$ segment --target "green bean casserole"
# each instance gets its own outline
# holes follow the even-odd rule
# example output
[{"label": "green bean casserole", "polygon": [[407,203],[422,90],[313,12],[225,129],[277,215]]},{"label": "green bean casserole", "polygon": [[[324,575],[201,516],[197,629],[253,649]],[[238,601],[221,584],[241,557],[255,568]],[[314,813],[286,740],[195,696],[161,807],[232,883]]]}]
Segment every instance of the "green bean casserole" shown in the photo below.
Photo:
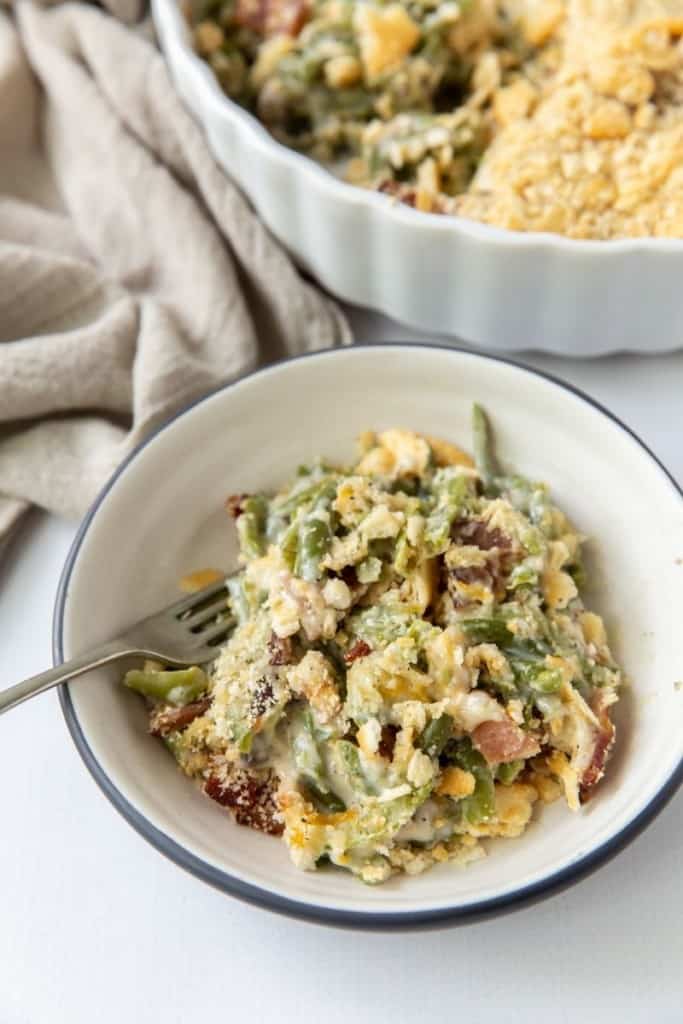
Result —
[{"label": "green bean casserole", "polygon": [[[396,428],[361,436],[359,458],[350,469],[320,461],[299,468],[293,480],[274,496],[235,494],[225,503],[236,522],[242,568],[227,580],[225,621],[231,632],[212,665],[174,671],[154,662],[126,673],[125,684],[143,695],[149,708],[150,731],[162,739],[180,767],[242,824],[283,838],[297,867],[308,870],[330,862],[373,884],[401,871],[412,875],[440,862],[466,863],[483,855],[482,838],[519,836],[531,821],[534,803],[563,799],[576,812],[602,776],[616,734],[609,715],[622,681],[599,616],[583,607],[581,537],[551,500],[547,486],[503,470],[495,458],[487,416],[475,405],[473,415],[475,460],[449,442]],[[204,571],[189,582],[199,588],[210,577]]]},{"label": "green bean casserole", "polygon": [[450,213],[514,230],[554,232],[580,238],[655,236],[683,237],[683,0],[198,0],[189,10],[197,52],[209,63],[225,93],[254,113],[277,139],[334,168],[354,184],[386,192],[424,212]]}]

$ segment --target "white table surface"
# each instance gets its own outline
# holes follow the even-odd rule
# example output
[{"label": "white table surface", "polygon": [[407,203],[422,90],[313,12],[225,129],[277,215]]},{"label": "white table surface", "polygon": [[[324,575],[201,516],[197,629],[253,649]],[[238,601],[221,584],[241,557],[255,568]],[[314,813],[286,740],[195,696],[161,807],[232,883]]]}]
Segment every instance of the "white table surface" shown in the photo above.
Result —
[{"label": "white table surface", "polygon": [[[17,708],[0,722],[0,1024],[167,1024],[210,1021],[354,1022],[452,1019],[474,1024],[534,1024],[538,1020],[603,1024],[649,1021],[666,1024],[682,1021],[683,889],[680,864],[683,847],[683,794],[678,795],[644,834],[613,861],[569,891],[504,918],[457,929],[412,935],[359,934],[293,922],[242,904],[207,887],[167,861],[133,831],[102,797],[71,743],[54,693]],[[0,565],[0,630],[3,686],[50,665],[51,611],[59,574],[76,526],[37,513]],[[529,355],[524,360],[580,386],[632,426],[678,478],[683,481],[682,409],[683,353],[646,359],[619,357],[581,363]],[[382,319],[358,312],[351,315],[359,338],[414,339],[417,334]]]}]

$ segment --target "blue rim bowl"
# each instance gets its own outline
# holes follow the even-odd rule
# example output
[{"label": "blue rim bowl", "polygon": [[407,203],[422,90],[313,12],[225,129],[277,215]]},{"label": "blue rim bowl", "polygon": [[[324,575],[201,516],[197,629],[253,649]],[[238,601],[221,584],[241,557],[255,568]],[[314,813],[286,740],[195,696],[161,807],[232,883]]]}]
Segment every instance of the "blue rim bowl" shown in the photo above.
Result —
[{"label": "blue rim bowl", "polygon": [[[683,782],[683,757],[649,802],[615,834],[564,869],[551,873],[536,883],[523,886],[513,892],[462,907],[449,906],[421,911],[393,913],[373,913],[326,908],[287,898],[234,877],[198,857],[153,824],[130,803],[102,767],[89,743],[74,706],[68,683],[59,687],[59,699],[69,732],[86,767],[105,796],[130,825],[159,851],[180,867],[219,890],[250,904],[305,921],[353,929],[399,931],[441,927],[477,921],[529,905],[565,889],[602,866],[635,839],[665,806]],[[71,579],[85,538],[112,488],[141,453],[171,424],[219,393],[231,391],[239,382],[230,382],[218,388],[182,409],[153,432],[127,456],[101,491],[81,523],[63,568],[56,598],[53,621],[53,659],[55,664],[63,663],[65,655],[65,614]],[[569,392],[609,419],[632,438],[668,479],[680,499],[683,491],[662,463],[633,431],[602,405],[578,389],[554,376],[509,359],[472,352],[453,346],[387,342],[357,347],[384,350],[419,349],[465,353],[470,358],[508,365]],[[293,357],[283,363],[312,359],[334,360],[335,354],[349,350],[334,349]],[[255,377],[269,371],[267,367],[246,376]]]}]

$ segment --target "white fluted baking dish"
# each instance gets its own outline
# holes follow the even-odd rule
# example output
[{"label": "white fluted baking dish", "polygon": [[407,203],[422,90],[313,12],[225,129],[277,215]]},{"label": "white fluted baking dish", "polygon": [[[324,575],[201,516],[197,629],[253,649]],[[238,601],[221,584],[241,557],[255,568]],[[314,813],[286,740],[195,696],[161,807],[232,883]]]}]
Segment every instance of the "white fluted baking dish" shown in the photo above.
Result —
[{"label": "white fluted baking dish", "polygon": [[339,298],[377,310],[422,330],[438,332],[496,350],[536,349],[574,356],[599,355],[622,350],[649,353],[673,350],[683,345],[683,298],[680,283],[683,266],[683,241],[667,239],[578,241],[551,234],[528,234],[499,229],[460,218],[421,213],[380,194],[348,185],[308,158],[283,146],[250,114],[224,95],[211,70],[192,50],[190,34],[176,0],[152,0],[156,30],[176,87],[186,104],[204,127],[214,156],[247,195],[269,228],[301,265]]}]

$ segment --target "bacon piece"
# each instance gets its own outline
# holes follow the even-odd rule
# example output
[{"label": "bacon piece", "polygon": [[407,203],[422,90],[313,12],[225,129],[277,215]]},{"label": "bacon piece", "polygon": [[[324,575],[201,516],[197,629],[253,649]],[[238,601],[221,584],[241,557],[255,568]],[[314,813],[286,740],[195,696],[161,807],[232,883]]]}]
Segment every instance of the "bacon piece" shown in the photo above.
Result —
[{"label": "bacon piece", "polygon": [[472,545],[484,550],[490,550],[496,547],[502,551],[509,551],[512,546],[510,538],[497,528],[489,528],[482,520],[472,519],[458,519],[453,525],[453,537],[458,543]]},{"label": "bacon piece", "polygon": [[[502,599],[505,593],[505,583],[506,575],[502,570],[495,552],[488,557],[485,565],[479,566],[462,566],[450,569],[444,565],[445,586],[451,597],[456,608],[465,608],[473,603],[471,596],[466,589],[467,585],[478,583],[489,589],[497,598]],[[458,586],[463,583],[465,587]]]},{"label": "bacon piece", "polygon": [[345,652],[344,657],[345,664],[351,664],[358,659],[366,656],[371,653],[371,647],[363,640],[358,640],[350,649]]},{"label": "bacon piece", "polygon": [[150,734],[158,736],[165,736],[174,731],[183,730],[197,718],[206,713],[211,703],[210,698],[204,698],[179,708],[165,708],[154,711],[150,718]]},{"label": "bacon piece", "polygon": [[390,760],[392,759],[398,730],[395,726],[386,725],[381,728],[381,736],[378,748],[378,752],[381,756]]},{"label": "bacon piece", "polygon": [[491,574],[486,566],[463,566],[451,570],[449,575],[461,582],[467,583],[481,582],[490,585],[492,581]]},{"label": "bacon piece", "polygon": [[604,696],[600,691],[593,707],[601,727],[596,732],[595,744],[591,760],[580,781],[580,798],[582,803],[586,802],[590,797],[592,789],[604,775],[606,765],[614,743],[616,731],[609,714],[609,706],[602,701]]},{"label": "bacon piece", "polygon": [[279,637],[273,632],[268,642],[269,659],[269,663],[274,666],[281,666],[290,664],[294,661],[293,650],[293,646],[291,637],[287,637],[283,638]]},{"label": "bacon piece", "polygon": [[483,551],[489,552],[484,566],[464,566],[446,570],[446,584],[456,607],[463,607],[471,603],[466,593],[458,587],[458,583],[480,583],[488,587],[499,600],[503,598],[506,588],[506,580],[513,563],[513,544],[510,538],[497,528],[489,528],[482,520],[472,519],[458,519],[452,528],[452,538],[456,544],[476,547]]},{"label": "bacon piece", "polygon": [[225,508],[232,517],[232,518],[237,520],[244,510],[243,507],[244,501],[250,496],[247,494],[236,494],[228,497],[225,502]]},{"label": "bacon piece", "polygon": [[234,16],[235,23],[265,37],[281,34],[296,37],[308,18],[310,11],[308,0],[237,0]]},{"label": "bacon piece", "polygon": [[483,755],[489,764],[503,763],[519,759],[525,759],[539,753],[540,749],[538,742],[509,719],[482,722],[473,732],[472,737],[474,745]]},{"label": "bacon piece", "polygon": [[590,789],[602,778],[605,768],[614,740],[615,733],[614,726],[610,723],[611,728],[607,730],[601,730],[597,733],[596,742],[591,761],[582,778],[580,788],[582,802],[588,798]]},{"label": "bacon piece", "polygon": [[512,539],[500,530],[496,528],[489,528],[482,520],[473,519],[471,520],[457,520],[453,527],[452,536],[456,543],[474,546],[481,550],[494,553],[489,559],[489,567],[493,572],[497,567],[493,564],[497,554],[501,569],[505,571],[509,570],[514,547]]},{"label": "bacon piece", "polygon": [[284,828],[281,815],[278,809],[275,798],[276,779],[269,771],[264,777],[240,768],[233,768],[224,781],[216,775],[210,775],[204,786],[205,793],[221,805],[231,810],[237,823],[272,835],[280,835]]}]

